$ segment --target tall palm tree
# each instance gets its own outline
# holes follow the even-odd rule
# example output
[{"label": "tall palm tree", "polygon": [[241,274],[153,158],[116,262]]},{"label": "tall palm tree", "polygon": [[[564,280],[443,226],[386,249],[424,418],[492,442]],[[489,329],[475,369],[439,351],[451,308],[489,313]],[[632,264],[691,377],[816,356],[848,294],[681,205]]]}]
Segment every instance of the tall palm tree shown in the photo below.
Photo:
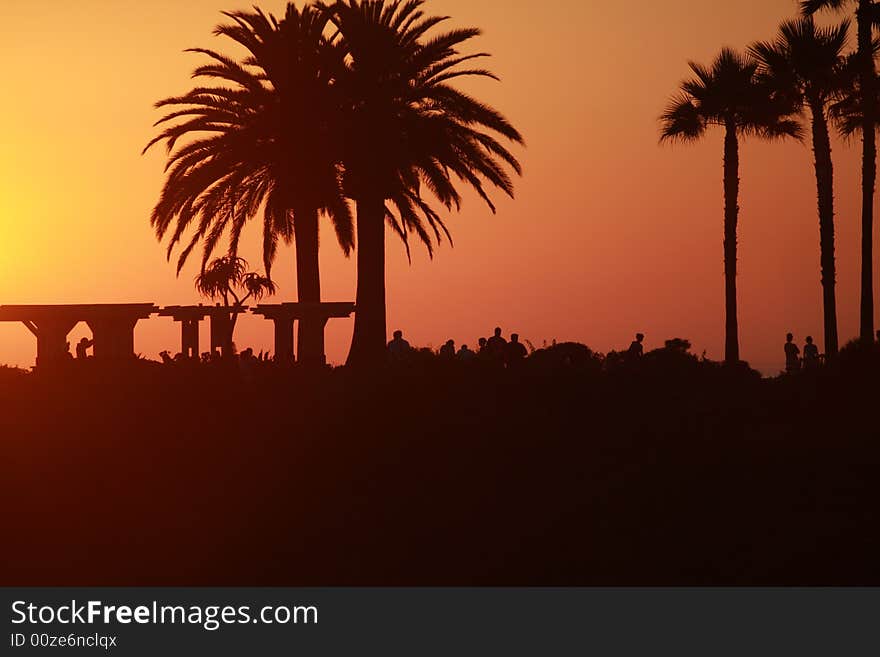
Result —
[{"label": "tall palm tree", "polygon": [[772,95],[768,87],[757,79],[757,61],[725,47],[710,67],[689,62],[695,77],[681,83],[679,94],[672,98],[661,118],[661,141],[695,141],[703,137],[709,127],[716,126],[724,128],[724,248],[726,329],[725,334],[725,363],[734,364],[740,361],[739,350],[736,283],[737,263],[737,239],[739,180],[739,141],[741,136],[756,136],[769,139],[789,136],[800,137],[800,126],[789,117],[793,109],[785,100]]},{"label": "tall palm tree", "polygon": [[827,356],[834,357],[838,352],[838,335],[835,286],[836,281],[833,178],[833,166],[828,121],[829,106],[840,97],[844,83],[842,72],[845,67],[844,50],[847,42],[849,22],[845,20],[841,25],[824,29],[817,28],[811,16],[782,23],[775,41],[755,43],[748,51],[760,62],[760,77],[777,93],[782,94],[801,111],[808,109],[811,117],[812,141],[817,189],[820,232],[820,256],[824,314],[825,351]]},{"label": "tall palm tree", "polygon": [[[332,220],[340,244],[347,255],[353,246],[353,219],[343,192],[335,127],[336,104],[331,87],[331,72],[339,67],[328,60],[338,52],[324,37],[328,14],[308,5],[301,10],[289,3],[283,21],[261,11],[225,13],[233,22],[216,27],[215,34],[226,36],[247,50],[248,56],[239,62],[210,49],[191,49],[212,61],[197,68],[192,76],[213,80],[214,86],[198,86],[184,95],[167,98],[156,105],[172,110],[156,124],[166,126],[144,149],[164,140],[168,149],[167,178],[151,219],[159,239],[168,236],[168,257],[187,231],[193,235],[178,257],[178,273],[197,244],[203,243],[203,267],[225,234],[229,237],[229,253],[235,256],[244,226],[263,209],[263,254],[266,272],[269,276],[279,240],[295,243],[298,298],[302,302],[320,302],[318,218],[323,213]],[[323,360],[323,327],[320,322],[299,322],[299,360],[313,364]]]},{"label": "tall palm tree", "polygon": [[422,10],[423,0],[340,0],[327,8],[338,31],[333,42],[344,54],[345,67],[336,76],[345,112],[343,150],[346,192],[357,204],[357,310],[349,364],[374,364],[383,357],[386,337],[385,263],[385,221],[404,239],[411,232],[430,247],[432,236],[439,241],[446,229],[440,217],[421,196],[424,188],[447,209],[459,208],[461,200],[456,181],[471,187],[495,211],[484,186],[494,187],[512,197],[514,187],[508,170],[521,174],[519,162],[497,137],[522,144],[522,136],[498,111],[459,90],[451,83],[465,77],[496,77],[484,68],[463,68],[459,65],[484,57],[487,53],[461,54],[458,47],[481,33],[478,29],[468,28],[428,35],[445,17],[426,16]]},{"label": "tall palm tree", "polygon": [[874,325],[873,272],[873,206],[877,169],[876,127],[878,115],[874,103],[865,101],[876,97],[877,81],[873,42],[873,30],[880,19],[880,10],[874,0],[803,0],[801,4],[802,14],[810,16],[822,10],[840,10],[855,3],[856,7],[858,42],[856,58],[859,72],[859,88],[865,110],[861,116],[861,130],[863,143],[862,166],[862,249],[860,321],[860,336],[863,341],[873,340]]}]

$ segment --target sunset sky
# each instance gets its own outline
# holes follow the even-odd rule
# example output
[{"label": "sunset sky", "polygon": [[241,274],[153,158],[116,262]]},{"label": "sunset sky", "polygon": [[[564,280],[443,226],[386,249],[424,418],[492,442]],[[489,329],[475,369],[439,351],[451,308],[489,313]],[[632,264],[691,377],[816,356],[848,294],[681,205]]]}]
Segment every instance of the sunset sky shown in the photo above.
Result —
[{"label": "sunset sky", "polygon": [[[687,71],[687,59],[709,62],[724,44],[741,49],[754,40],[773,37],[777,23],[796,14],[796,0],[743,0],[736,2],[564,0],[551,4],[520,0],[429,0],[428,9],[485,30],[471,48],[494,53],[489,65],[503,80],[472,83],[468,88],[503,111],[524,134],[528,146],[518,152],[526,168],[514,201],[498,197],[497,217],[469,195],[460,214],[448,218],[456,247],[443,244],[432,261],[416,246],[411,267],[396,237],[388,235],[388,331],[401,327],[412,344],[440,346],[448,337],[471,345],[498,325],[540,346],[542,342],[576,340],[602,352],[626,347],[637,330],[645,333],[649,350],[672,336],[691,339],[696,352],[721,359],[723,342],[721,132],[696,145],[659,146],[657,117]],[[188,90],[191,70],[203,60],[183,48],[201,46],[237,53],[225,40],[210,34],[224,10],[248,8],[253,3],[224,0],[82,0],[78,2],[3,0],[2,43],[5,88],[0,118],[0,303],[154,302],[163,305],[199,302],[192,285],[197,259],[177,278],[148,222],[162,183],[163,148],[139,155],[160,115],[152,106],[157,99]],[[811,153],[807,144],[749,142],[742,147],[739,294],[742,357],[767,374],[780,370],[785,332],[812,336],[822,345],[818,226]],[[859,146],[834,140],[839,320],[842,344],[856,335],[858,318]],[[327,226],[322,234],[322,282],[325,301],[354,300],[355,260],[343,258]],[[165,317],[138,324],[135,350],[149,357],[179,346],[178,326]],[[0,363],[32,365],[36,343],[24,325],[0,323]],[[256,317],[245,317],[236,335],[237,345],[271,349],[272,324]],[[337,363],[345,359],[353,322],[335,319],[328,325],[328,358]],[[277,300],[295,300],[292,247],[276,263]],[[254,225],[242,254],[259,266],[259,224]],[[285,3],[273,0],[258,5],[280,15]],[[82,324],[70,336],[73,343],[87,332]]]}]

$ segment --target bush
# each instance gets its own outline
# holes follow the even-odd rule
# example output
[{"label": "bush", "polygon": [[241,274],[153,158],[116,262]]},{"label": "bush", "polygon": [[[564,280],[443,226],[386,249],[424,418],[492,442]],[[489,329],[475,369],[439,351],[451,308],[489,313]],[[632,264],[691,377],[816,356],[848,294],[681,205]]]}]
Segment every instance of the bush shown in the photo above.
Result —
[{"label": "bush", "polygon": [[557,344],[534,351],[529,358],[528,361],[531,366],[539,369],[552,370],[566,369],[581,372],[597,372],[601,371],[604,359],[602,355],[595,352],[585,345],[573,342],[566,342]]}]

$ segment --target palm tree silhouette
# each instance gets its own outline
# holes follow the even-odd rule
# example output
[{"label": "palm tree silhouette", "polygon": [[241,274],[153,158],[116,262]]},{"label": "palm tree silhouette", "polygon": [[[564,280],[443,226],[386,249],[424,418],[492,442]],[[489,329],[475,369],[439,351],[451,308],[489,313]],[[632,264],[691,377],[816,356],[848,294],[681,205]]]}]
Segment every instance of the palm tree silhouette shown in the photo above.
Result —
[{"label": "palm tree silhouette", "polygon": [[725,334],[725,364],[739,363],[739,350],[736,281],[737,238],[739,179],[739,136],[756,136],[769,139],[790,136],[800,138],[800,127],[795,120],[788,119],[794,108],[778,96],[774,97],[767,86],[757,79],[757,61],[726,48],[721,51],[710,68],[690,61],[689,65],[696,77],[682,82],[679,94],[672,99],[661,117],[661,141],[695,141],[701,138],[710,126],[719,126],[725,129],[724,152],[724,245],[726,329]]},{"label": "palm tree silhouette", "polygon": [[[863,126],[862,96],[859,72],[855,55],[850,55],[846,60],[846,64],[841,70],[841,78],[842,92],[829,109],[829,115],[843,138],[847,139],[854,135],[861,133]],[[874,102],[875,111],[880,110],[880,74],[878,74]],[[880,129],[880,125],[875,125],[875,129]]]},{"label": "palm tree silhouette", "polygon": [[[261,11],[224,13],[234,22],[216,27],[215,34],[226,36],[245,48],[249,55],[239,62],[212,50],[192,48],[212,61],[195,69],[194,76],[218,82],[215,86],[197,86],[186,94],[161,100],[156,106],[172,110],[155,125],[168,125],[143,150],[163,140],[168,148],[167,177],[159,200],[152,213],[152,223],[160,240],[168,234],[168,257],[189,229],[193,235],[178,257],[178,273],[197,244],[203,243],[203,268],[224,235],[229,236],[229,254],[235,256],[243,228],[263,207],[263,255],[266,272],[269,276],[279,240],[295,243],[298,298],[302,302],[320,302],[318,218],[322,212],[331,219],[342,249],[348,254],[354,243],[352,216],[343,192],[335,128],[337,103],[331,88],[331,72],[339,67],[328,60],[339,52],[324,37],[328,14],[309,5],[300,10],[289,3],[283,21]],[[304,320],[299,325],[299,360],[310,363],[323,361],[323,324]]]},{"label": "palm tree silhouette", "polygon": [[277,289],[275,284],[270,278],[248,270],[249,264],[242,258],[227,254],[206,264],[195,279],[196,290],[201,294],[213,300],[221,300],[228,313],[225,321],[224,354],[230,354],[233,341],[233,336],[238,316],[250,299],[257,301],[267,295],[273,295]]},{"label": "palm tree silhouette", "polygon": [[873,341],[874,326],[873,271],[873,206],[877,169],[876,160],[877,156],[876,139],[877,109],[873,102],[865,102],[876,97],[878,83],[874,58],[873,29],[880,20],[880,7],[871,0],[802,0],[801,7],[803,14],[810,16],[822,10],[840,10],[851,4],[856,4],[858,43],[856,57],[859,79],[859,91],[862,97],[861,130],[863,142],[862,169],[862,250],[860,321],[860,338],[864,341]]},{"label": "palm tree silhouette", "polygon": [[836,281],[833,178],[833,167],[828,122],[828,112],[831,105],[840,95],[845,82],[842,73],[846,61],[844,55],[850,22],[825,29],[818,29],[810,16],[782,23],[777,38],[771,42],[759,42],[750,47],[749,51],[760,63],[760,75],[776,93],[782,94],[800,110],[809,109],[811,118],[815,173],[817,186],[824,315],[825,349],[827,356],[832,357],[838,353],[838,336],[835,285]]},{"label": "palm tree silhouette", "polygon": [[432,237],[439,242],[443,234],[450,237],[440,217],[422,197],[423,186],[447,209],[459,209],[461,200],[455,181],[471,186],[495,212],[495,208],[483,187],[487,184],[513,196],[513,184],[507,169],[522,173],[518,161],[493,133],[516,143],[524,143],[520,134],[499,112],[454,87],[451,82],[467,76],[496,77],[484,68],[459,68],[461,64],[485,57],[487,53],[459,54],[459,46],[480,34],[480,30],[465,27],[429,37],[426,35],[446,18],[425,16],[422,10],[423,0],[342,0],[326,8],[338,30],[333,42],[344,52],[346,65],[338,72],[337,81],[345,108],[343,156],[346,192],[357,205],[357,263],[358,273],[355,328],[348,363],[369,365],[383,359],[386,336],[385,261],[385,221],[405,242],[411,232],[431,249]]}]

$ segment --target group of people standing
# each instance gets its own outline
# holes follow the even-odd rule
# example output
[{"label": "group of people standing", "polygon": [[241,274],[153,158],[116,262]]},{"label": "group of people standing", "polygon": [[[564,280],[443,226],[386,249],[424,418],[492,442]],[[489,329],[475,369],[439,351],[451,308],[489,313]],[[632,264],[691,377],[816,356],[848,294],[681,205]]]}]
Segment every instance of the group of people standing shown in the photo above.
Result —
[{"label": "group of people standing", "polygon": [[802,369],[808,370],[818,367],[821,363],[821,357],[818,347],[814,343],[812,336],[807,336],[803,351],[803,355],[801,357],[801,349],[794,342],[794,337],[792,333],[788,333],[786,337],[786,342],[784,348],[785,355],[786,371],[790,373],[796,372]]},{"label": "group of people standing", "polygon": [[[491,338],[479,338],[477,351],[472,349],[466,344],[462,344],[456,351],[455,341],[450,339],[439,349],[438,354],[443,360],[456,360],[461,362],[484,361],[507,367],[515,367],[528,357],[528,350],[519,340],[519,335],[515,333],[511,334],[509,341],[503,337],[501,327],[496,327]],[[387,344],[389,359],[393,362],[399,362],[405,360],[413,350],[408,341],[404,340],[402,331],[398,330],[393,333],[393,339]]]}]

